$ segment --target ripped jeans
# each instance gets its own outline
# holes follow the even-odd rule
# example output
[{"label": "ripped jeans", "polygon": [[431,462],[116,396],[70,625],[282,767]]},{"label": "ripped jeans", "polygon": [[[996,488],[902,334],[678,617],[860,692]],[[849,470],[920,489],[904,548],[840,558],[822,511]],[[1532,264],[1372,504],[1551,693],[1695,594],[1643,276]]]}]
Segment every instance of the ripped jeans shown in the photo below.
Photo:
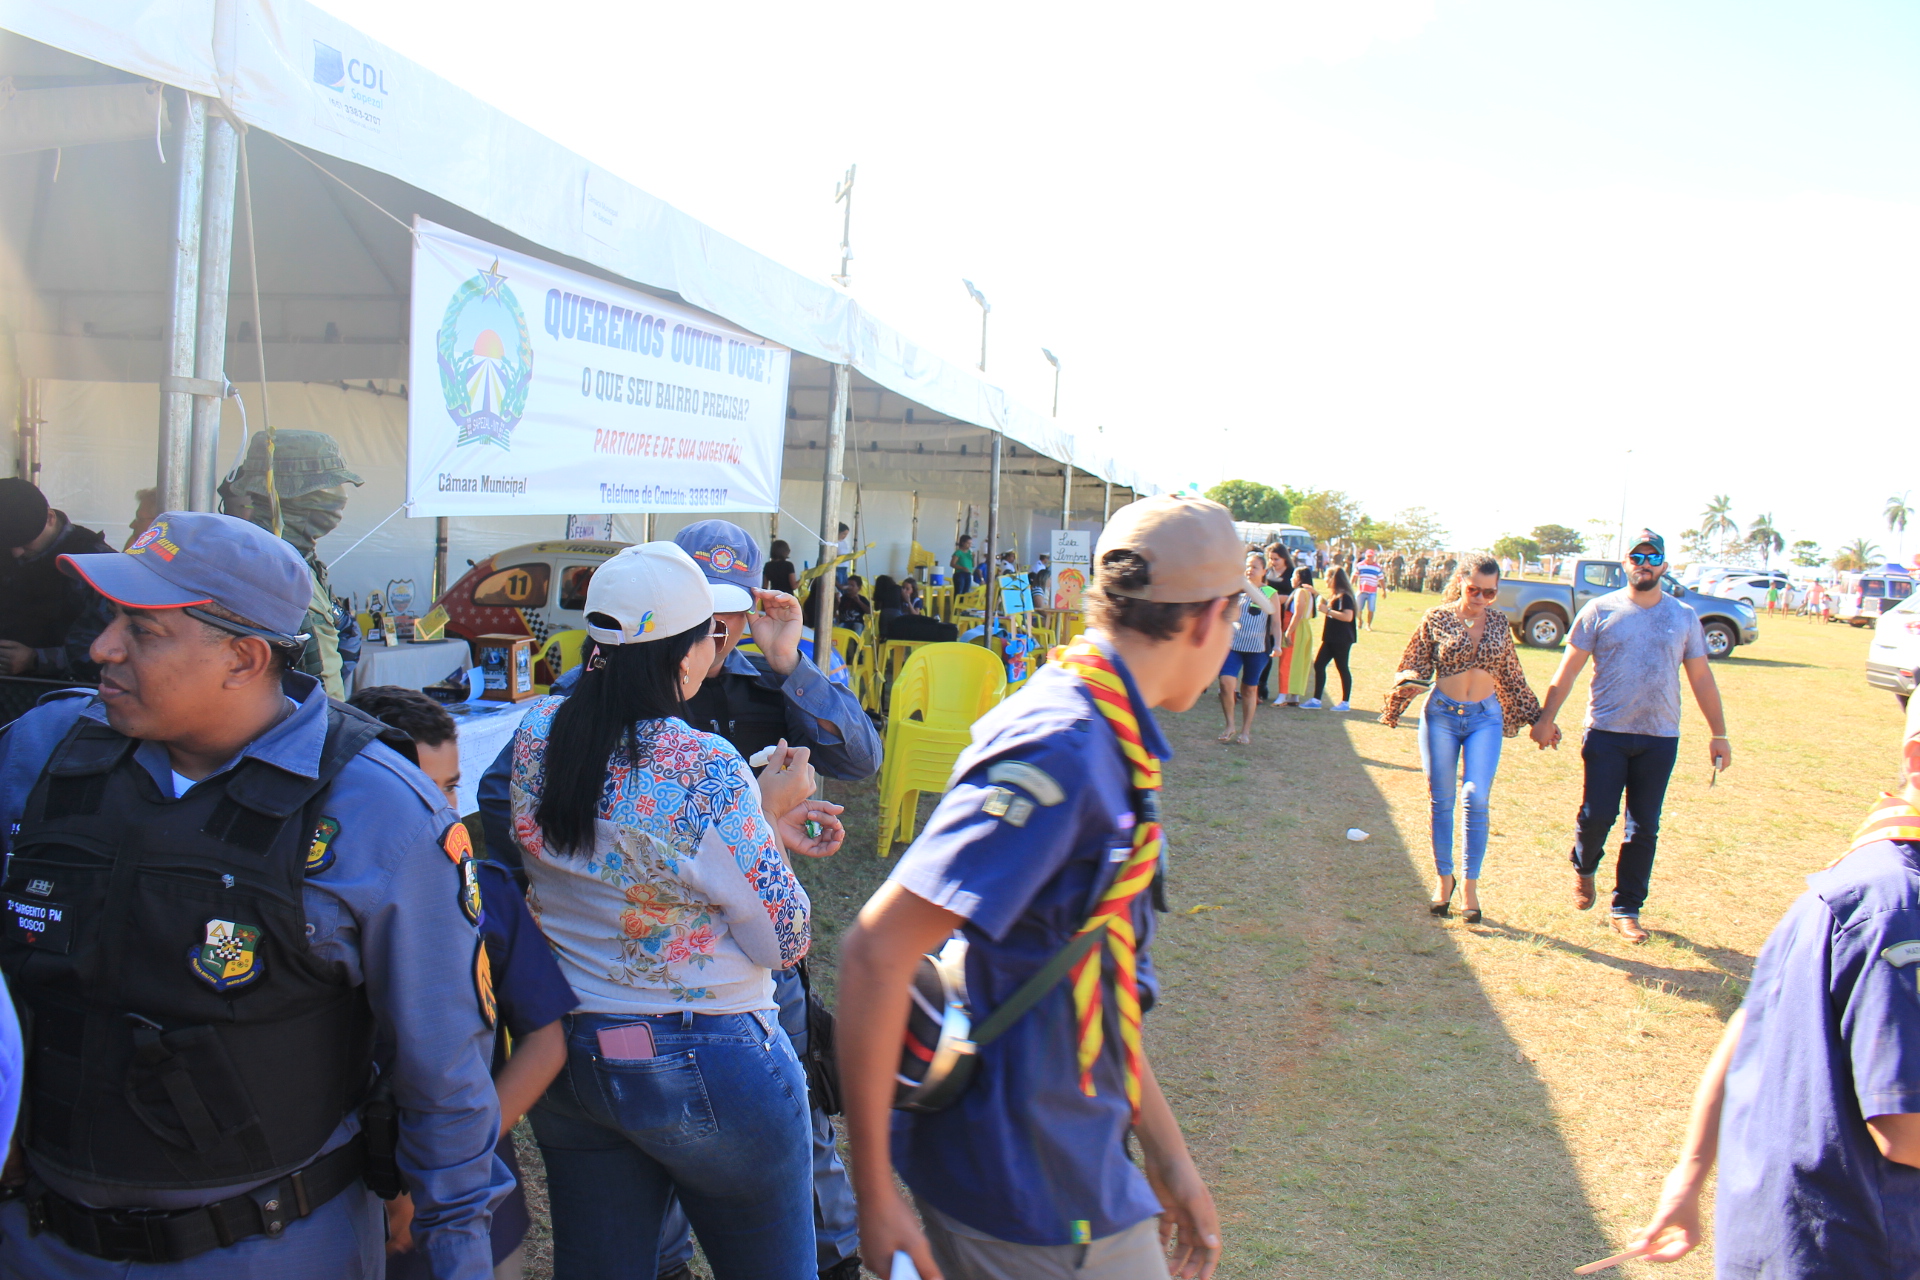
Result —
[{"label": "ripped jeans", "polygon": [[1454,875],[1454,839],[1456,788],[1465,797],[1467,846],[1465,879],[1478,880],[1488,841],[1491,789],[1498,766],[1504,735],[1504,712],[1497,695],[1476,703],[1461,703],[1436,691],[1429,695],[1422,713],[1420,739],[1422,767],[1428,781],[1431,806],[1431,837],[1437,874]]}]

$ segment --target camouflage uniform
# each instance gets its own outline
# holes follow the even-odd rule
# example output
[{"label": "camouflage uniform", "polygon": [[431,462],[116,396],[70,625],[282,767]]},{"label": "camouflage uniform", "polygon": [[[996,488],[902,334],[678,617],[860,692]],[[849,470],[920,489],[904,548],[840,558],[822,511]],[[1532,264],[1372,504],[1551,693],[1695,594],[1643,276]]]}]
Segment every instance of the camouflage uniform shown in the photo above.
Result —
[{"label": "camouflage uniform", "polygon": [[[299,669],[321,680],[329,696],[344,700],[340,636],[324,563],[316,556],[315,543],[340,524],[347,498],[344,486],[364,484],[362,477],[348,469],[332,435],[303,429],[274,431],[274,478],[280,501],[281,537],[301,553],[313,576],[313,598],[302,629],[311,636],[299,660]],[[263,430],[250,437],[245,461],[219,486],[224,511],[271,530],[273,522],[267,491],[266,434]]]}]

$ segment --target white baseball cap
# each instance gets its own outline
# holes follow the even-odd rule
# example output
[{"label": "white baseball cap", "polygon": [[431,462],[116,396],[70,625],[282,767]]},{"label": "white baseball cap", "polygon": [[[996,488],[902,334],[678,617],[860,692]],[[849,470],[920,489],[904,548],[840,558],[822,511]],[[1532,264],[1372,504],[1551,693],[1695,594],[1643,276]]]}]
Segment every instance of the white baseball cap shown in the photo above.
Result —
[{"label": "white baseball cap", "polygon": [[[590,580],[585,608],[588,635],[601,644],[614,645],[649,642],[678,635],[712,616],[716,609],[716,596],[726,588],[713,585],[688,553],[672,541],[658,541],[626,547],[600,567]],[[615,626],[596,625],[596,621],[611,621]]]}]

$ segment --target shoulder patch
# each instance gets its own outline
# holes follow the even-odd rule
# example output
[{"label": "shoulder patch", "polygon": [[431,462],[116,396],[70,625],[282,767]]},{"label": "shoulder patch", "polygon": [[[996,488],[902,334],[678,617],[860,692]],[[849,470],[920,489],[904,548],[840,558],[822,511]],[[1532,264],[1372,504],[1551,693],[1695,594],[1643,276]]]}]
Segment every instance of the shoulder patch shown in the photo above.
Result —
[{"label": "shoulder patch", "polygon": [[456,866],[471,859],[472,847],[470,835],[463,822],[455,822],[449,826],[442,838],[442,846],[445,853]]},{"label": "shoulder patch", "polygon": [[1041,768],[1028,762],[1015,760],[1004,760],[991,765],[987,772],[988,780],[997,784],[1016,786],[1027,792],[1042,806],[1050,806],[1061,803],[1066,797],[1065,791],[1053,777]]},{"label": "shoulder patch", "polygon": [[1897,943],[1882,950],[1881,957],[1896,969],[1920,962],[1920,940]]},{"label": "shoulder patch", "polygon": [[338,820],[330,816],[323,816],[316,825],[305,861],[304,873],[309,876],[325,872],[334,864],[335,854],[331,845],[342,829]]},{"label": "shoulder patch", "polygon": [[489,1030],[495,1029],[497,1022],[497,1002],[494,991],[490,959],[483,939],[476,938],[472,967],[474,991],[479,1011]]}]

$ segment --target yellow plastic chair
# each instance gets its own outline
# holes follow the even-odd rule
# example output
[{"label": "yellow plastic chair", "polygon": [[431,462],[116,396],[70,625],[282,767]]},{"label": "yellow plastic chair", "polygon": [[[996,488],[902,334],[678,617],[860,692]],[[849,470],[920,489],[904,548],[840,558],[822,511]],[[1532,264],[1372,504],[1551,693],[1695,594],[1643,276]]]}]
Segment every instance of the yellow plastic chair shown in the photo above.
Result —
[{"label": "yellow plastic chair", "polygon": [[879,784],[880,798],[878,856],[888,857],[896,840],[912,841],[917,821],[917,806],[921,791],[945,792],[954,761],[969,743],[973,724],[1006,696],[1004,665],[991,650],[972,644],[936,642],[922,644],[909,658],[893,688]]},{"label": "yellow plastic chair", "polygon": [[[584,645],[589,635],[583,628],[557,632],[550,636],[546,643],[535,655],[535,666],[546,663],[555,683],[563,675],[581,664]],[[542,694],[550,692],[552,684],[535,684],[535,691]]]},{"label": "yellow plastic chair", "polygon": [[836,626],[833,630],[833,645],[848,665],[849,687],[865,709],[878,711],[878,695],[875,676],[874,647],[861,634],[850,629]]}]

